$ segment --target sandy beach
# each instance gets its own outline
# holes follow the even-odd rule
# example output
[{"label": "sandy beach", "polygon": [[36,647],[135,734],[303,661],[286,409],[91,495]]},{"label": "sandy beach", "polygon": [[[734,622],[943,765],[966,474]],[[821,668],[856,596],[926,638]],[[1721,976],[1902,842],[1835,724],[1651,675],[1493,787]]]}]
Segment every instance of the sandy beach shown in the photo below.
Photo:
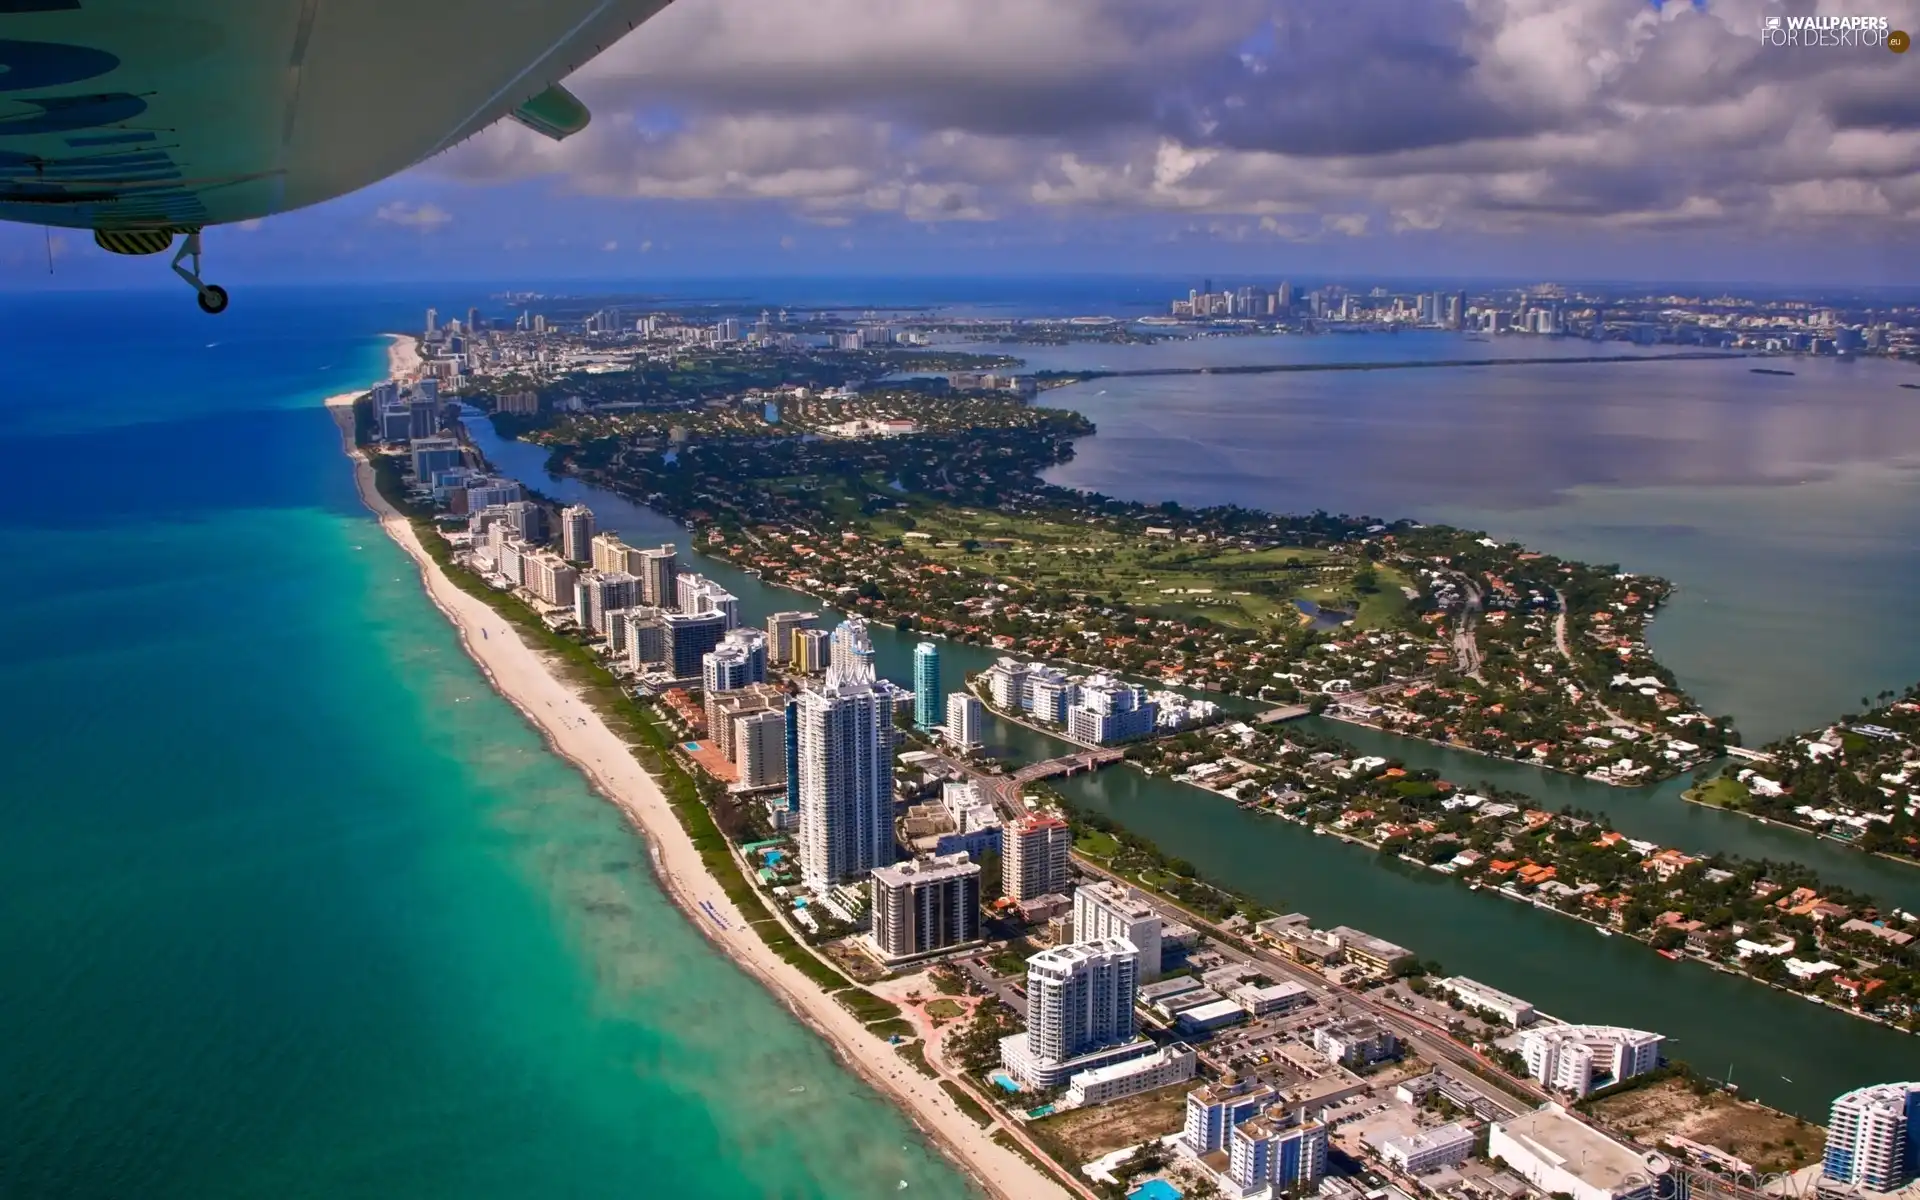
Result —
[{"label": "sandy beach", "polygon": [[[354,460],[359,494],[389,535],[415,560],[430,598],[458,630],[462,644],[496,689],[542,731],[552,748],[581,770],[598,792],[617,805],[648,840],[661,885],[689,920],[830,1044],[841,1059],[897,1104],[989,1193],[1006,1198],[1068,1195],[1063,1187],[1019,1155],[992,1142],[993,1127],[981,1128],[932,1080],[918,1073],[884,1042],[867,1032],[856,1017],[768,950],[702,863],[655,780],[642,768],[625,743],[576,692],[550,670],[544,658],[482,600],[459,589],[424,551],[410,522],[379,495],[371,466],[353,444],[352,393],[325,401],[340,427],[345,452]],[[420,369],[415,340],[394,334],[389,359],[393,379],[410,379]]]}]

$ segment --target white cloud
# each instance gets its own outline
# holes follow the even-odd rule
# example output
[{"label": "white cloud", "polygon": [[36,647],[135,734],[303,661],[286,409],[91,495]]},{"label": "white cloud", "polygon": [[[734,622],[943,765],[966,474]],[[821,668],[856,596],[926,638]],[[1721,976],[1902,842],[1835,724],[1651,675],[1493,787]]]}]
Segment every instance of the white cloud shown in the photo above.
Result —
[{"label": "white cloud", "polygon": [[452,221],[451,214],[431,202],[415,205],[403,201],[394,201],[379,206],[374,215],[375,220],[385,223],[432,232]]},{"label": "white cloud", "polygon": [[[435,169],[474,181],[547,176],[588,196],[771,204],[815,225],[844,226],[878,213],[916,222],[981,221],[1028,212],[1179,213],[1228,218],[1218,236],[1388,236],[1441,229],[1482,232],[1682,228],[1708,221],[1738,231],[1882,233],[1920,223],[1920,102],[1909,61],[1881,50],[1782,51],[1763,47],[1754,31],[1774,0],[1718,0],[1709,8],[1641,0],[1341,0],[1336,11],[1320,0],[935,0],[706,1],[674,5],[583,71],[575,85],[598,113],[586,132],[557,144],[505,123],[444,156]],[[1920,0],[1834,0],[1838,11],[1884,13],[1920,27]],[[386,205],[380,219],[431,229],[451,218],[433,206]]]}]

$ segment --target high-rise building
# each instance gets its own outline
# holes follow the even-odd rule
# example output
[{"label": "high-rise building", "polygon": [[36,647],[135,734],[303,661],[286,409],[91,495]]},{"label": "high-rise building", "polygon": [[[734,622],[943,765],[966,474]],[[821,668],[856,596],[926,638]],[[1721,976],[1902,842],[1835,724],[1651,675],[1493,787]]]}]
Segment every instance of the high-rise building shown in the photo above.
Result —
[{"label": "high-rise building", "polygon": [[702,675],[702,657],[719,645],[726,632],[725,618],[717,613],[693,614],[667,611],[662,617],[665,641],[663,659],[668,671],[676,678],[687,678]]},{"label": "high-rise building", "polygon": [[784,708],[785,720],[786,794],[785,814],[788,821],[797,821],[800,812],[799,737],[799,706],[794,694],[789,693]]},{"label": "high-rise building", "polygon": [[627,611],[628,633],[628,662],[637,671],[643,671],[652,666],[663,664],[666,659],[665,627],[662,610],[649,606],[637,606]]},{"label": "high-rise building", "polygon": [[1030,815],[1008,823],[1002,828],[1002,889],[1007,898],[1023,904],[1048,895],[1064,895],[1071,885],[1070,869],[1071,831],[1067,822],[1054,817]]},{"label": "high-rise building", "polygon": [[675,547],[671,544],[663,544],[656,549],[635,551],[639,561],[633,572],[641,578],[643,595],[648,604],[664,608],[676,607],[678,603],[678,590],[677,586],[678,568]]},{"label": "high-rise building", "polygon": [[426,310],[425,333],[429,339],[437,332],[437,310],[431,307]]},{"label": "high-rise building", "polygon": [[829,669],[838,668],[871,680],[877,680],[878,676],[874,668],[874,653],[868,635],[865,621],[849,619],[836,627],[832,633],[828,658]]},{"label": "high-rise building", "polygon": [[976,941],[980,938],[981,869],[964,852],[875,868],[872,872],[872,942],[881,959],[891,963],[935,953]]},{"label": "high-rise building", "polygon": [[521,538],[529,543],[542,544],[548,539],[548,513],[545,507],[535,502],[516,499],[505,503],[508,523]]},{"label": "high-rise building", "polygon": [[1080,886],[1074,894],[1074,934],[1077,941],[1122,938],[1139,951],[1138,976],[1141,983],[1151,983],[1160,976],[1162,919],[1142,895],[1130,887],[1112,881],[1101,881]]},{"label": "high-rise building", "polygon": [[481,319],[478,314],[477,308],[469,307],[466,317],[466,329],[470,334],[482,327]]},{"label": "high-rise building", "polygon": [[936,728],[942,723],[940,666],[939,647],[931,641],[923,641],[916,646],[913,657],[914,701],[914,723],[916,728],[926,732]]},{"label": "high-rise building", "polygon": [[945,736],[950,744],[963,750],[981,746],[984,735],[984,708],[976,697],[965,691],[956,691],[947,696]]},{"label": "high-rise building", "polygon": [[709,739],[715,748],[731,762],[736,758],[737,721],[740,717],[768,710],[784,711],[785,695],[780,689],[764,683],[755,683],[728,690],[707,690],[705,697],[705,710]]},{"label": "high-rise building", "polygon": [[562,554],[567,560],[577,563],[588,563],[592,561],[593,553],[592,541],[595,535],[595,521],[593,512],[584,505],[573,505],[562,510],[560,518],[562,547]]},{"label": "high-rise building", "polygon": [[1598,1087],[1608,1086],[1657,1068],[1663,1039],[1659,1034],[1619,1027],[1587,1025],[1555,1025],[1532,1028],[1521,1035],[1518,1050],[1527,1063],[1529,1075],[1546,1087],[1582,1098]]},{"label": "high-rise building", "polygon": [[417,397],[409,402],[409,440],[431,438],[439,432],[439,414],[437,401]]},{"label": "high-rise building", "polygon": [[608,631],[608,614],[615,611],[633,608],[638,602],[637,579],[624,573],[594,573],[580,580],[576,588],[576,616],[581,626],[604,636]]},{"label": "high-rise building", "polygon": [[434,472],[462,466],[463,454],[458,442],[449,438],[428,438],[413,441],[411,448],[412,469],[418,480],[430,483]]},{"label": "high-rise building", "polygon": [[715,581],[695,573],[679,573],[674,582],[678,608],[686,613],[717,612],[726,617],[729,630],[739,625],[739,599]]},{"label": "high-rise building", "polygon": [[752,790],[782,786],[787,780],[785,744],[787,723],[783,697],[779,706],[740,714],[732,719],[732,759],[738,770],[740,786]]},{"label": "high-rise building", "polygon": [[1294,307],[1296,299],[1293,285],[1288,281],[1282,281],[1277,291],[1276,297],[1277,307],[1282,315],[1289,314]]},{"label": "high-rise building", "polygon": [[768,653],[770,662],[782,667],[792,660],[794,651],[794,633],[800,630],[812,628],[818,617],[818,613],[798,611],[783,611],[771,615],[767,620]]},{"label": "high-rise building", "polygon": [[1018,1080],[1041,1091],[1058,1085],[1077,1073],[1150,1052],[1153,1043],[1136,1036],[1134,1005],[1137,988],[1137,948],[1118,938],[1076,942],[1040,952],[1028,959],[1027,1030],[1002,1040],[1002,1062]]},{"label": "high-rise building", "polygon": [[1235,1127],[1257,1116],[1278,1099],[1278,1092],[1254,1079],[1244,1080],[1224,1076],[1221,1081],[1205,1085],[1187,1094],[1182,1142],[1196,1158],[1226,1148],[1228,1136]]},{"label": "high-rise building", "polygon": [[560,556],[545,552],[527,556],[523,567],[527,587],[541,602],[552,605],[573,605],[578,577],[577,569]]},{"label": "high-rise building", "polygon": [[819,888],[862,877],[875,868],[895,861],[891,700],[877,688],[865,621],[851,617],[836,630],[834,659],[822,683],[807,686],[797,697],[799,812],[798,848],[803,879]]},{"label": "high-rise building", "polygon": [[1920,1081],[1869,1086],[1842,1094],[1832,1105],[1819,1184],[1822,1193],[1888,1192],[1900,1189],[1920,1175],[1920,1127],[1916,1127],[1916,1116],[1920,1116]]},{"label": "high-rise building", "polygon": [[[590,536],[590,557],[593,570],[606,573],[628,573],[628,547],[617,532],[605,531]],[[658,602],[648,599],[647,603],[659,606]]]},{"label": "high-rise building", "polygon": [[1228,1138],[1229,1163],[1226,1175],[1243,1196],[1270,1187],[1277,1193],[1303,1194],[1311,1192],[1326,1172],[1328,1149],[1328,1129],[1323,1123],[1306,1119],[1302,1113],[1276,1108],[1234,1127]]},{"label": "high-rise building", "polygon": [[[1068,736],[1077,741],[1102,745],[1152,734],[1157,717],[1157,704],[1148,698],[1144,688],[1101,675],[1093,675],[1075,689],[1076,694],[1065,714]],[[1035,708],[1040,706],[1039,689],[1036,685]]]},{"label": "high-rise building", "polygon": [[759,630],[745,629],[728,632],[712,651],[703,656],[703,686],[709,693],[733,690],[765,681],[767,668],[766,637]]},{"label": "high-rise building", "polygon": [[800,629],[793,632],[790,670],[798,674],[816,674],[826,671],[831,659],[831,635],[829,631],[818,629]]}]

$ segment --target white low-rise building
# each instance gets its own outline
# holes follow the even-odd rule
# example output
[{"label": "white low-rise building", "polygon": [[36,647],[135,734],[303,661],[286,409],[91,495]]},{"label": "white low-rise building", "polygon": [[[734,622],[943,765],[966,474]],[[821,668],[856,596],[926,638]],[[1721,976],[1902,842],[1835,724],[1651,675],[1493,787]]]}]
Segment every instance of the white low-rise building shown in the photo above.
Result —
[{"label": "white low-rise building", "polygon": [[1671,1191],[1671,1164],[1662,1154],[1641,1154],[1582,1123],[1557,1104],[1548,1104],[1530,1114],[1490,1125],[1488,1153],[1545,1194],[1563,1193],[1575,1200],[1648,1200]]},{"label": "white low-rise building", "polygon": [[1162,1047],[1153,1054],[1078,1073],[1071,1077],[1065,1099],[1067,1104],[1074,1107],[1103,1104],[1191,1080],[1196,1073],[1198,1056],[1191,1047],[1180,1041]]},{"label": "white low-rise building", "polygon": [[1437,981],[1437,986],[1456,997],[1466,1006],[1497,1017],[1516,1028],[1520,1028],[1532,1023],[1536,1016],[1535,1009],[1529,1002],[1468,978],[1455,976]]},{"label": "white low-rise building", "polygon": [[1229,998],[1236,1002],[1251,1016],[1260,1017],[1289,1012],[1314,1002],[1313,994],[1303,985],[1292,982],[1282,982],[1263,987],[1253,983],[1243,984],[1229,992]]},{"label": "white low-rise building", "polygon": [[1416,1175],[1464,1163],[1471,1156],[1475,1139],[1473,1131],[1456,1122],[1386,1140],[1379,1147],[1382,1158],[1389,1164],[1408,1174]]},{"label": "white low-rise building", "polygon": [[1552,1025],[1530,1029],[1520,1036],[1519,1048],[1532,1078],[1546,1087],[1582,1098],[1599,1086],[1608,1086],[1657,1068],[1663,1036],[1643,1031],[1611,1026],[1575,1025]]}]

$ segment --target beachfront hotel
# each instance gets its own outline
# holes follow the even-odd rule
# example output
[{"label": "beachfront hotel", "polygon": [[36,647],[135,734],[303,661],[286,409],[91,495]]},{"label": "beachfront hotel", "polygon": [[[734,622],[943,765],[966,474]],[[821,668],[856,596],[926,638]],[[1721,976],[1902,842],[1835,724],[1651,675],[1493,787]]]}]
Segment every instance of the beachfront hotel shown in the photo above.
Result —
[{"label": "beachfront hotel", "polygon": [[809,886],[820,890],[856,879],[895,861],[893,806],[893,761],[892,698],[876,686],[871,646],[864,621],[852,617],[835,631],[833,657],[823,681],[804,688],[795,699],[794,722],[797,735],[798,850],[802,877]]},{"label": "beachfront hotel", "polygon": [[980,941],[981,868],[964,852],[875,868],[872,872],[871,942],[879,958],[891,965]]},{"label": "beachfront hotel", "polygon": [[1001,1040],[1002,1063],[1026,1087],[1043,1090],[1064,1084],[1079,1073],[1149,1054],[1154,1048],[1152,1041],[1137,1036],[1134,1011],[1139,950],[1122,938],[1103,938],[1045,950],[1028,959],[1026,1031]]}]

